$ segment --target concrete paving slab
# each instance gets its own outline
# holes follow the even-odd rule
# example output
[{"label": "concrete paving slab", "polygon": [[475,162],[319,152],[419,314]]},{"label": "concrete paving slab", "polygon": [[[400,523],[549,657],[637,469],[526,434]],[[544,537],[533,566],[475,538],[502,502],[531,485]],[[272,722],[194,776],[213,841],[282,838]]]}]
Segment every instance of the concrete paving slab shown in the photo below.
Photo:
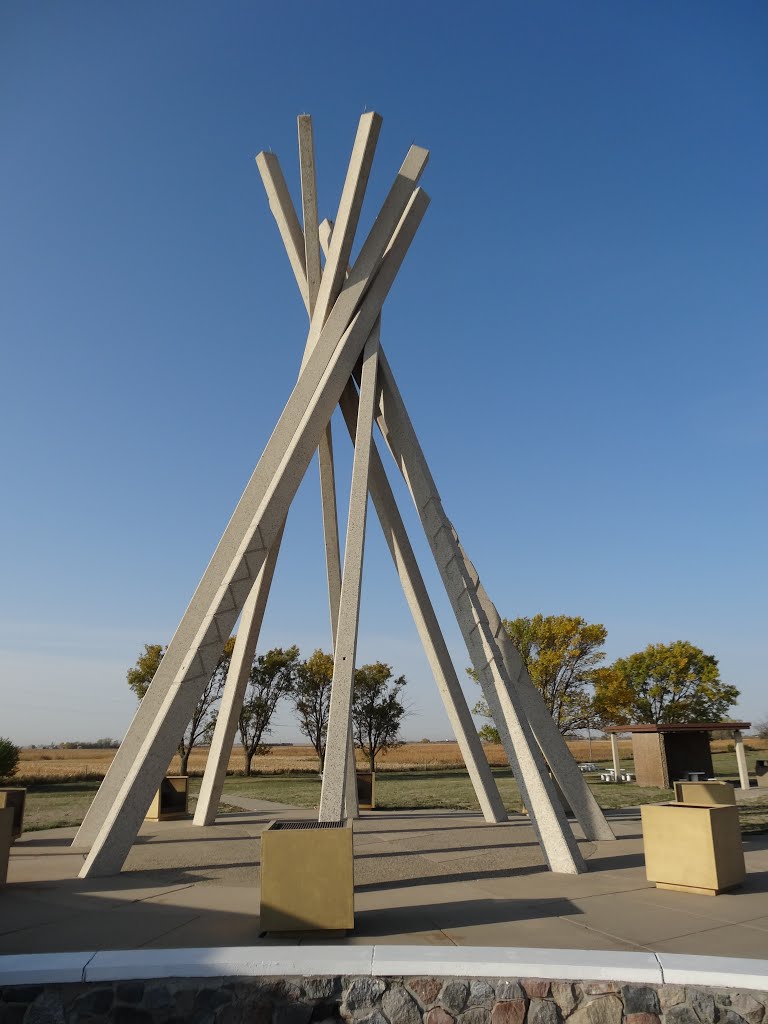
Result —
[{"label": "concrete paving slab", "polygon": [[511,925],[505,922],[493,924],[463,925],[445,929],[445,934],[458,946],[468,945],[541,947],[546,948],[608,950],[637,950],[643,948],[632,942],[581,927],[569,921],[557,919],[547,919],[516,921]]},{"label": "concrete paving slab", "polygon": [[[219,947],[231,944],[242,946],[264,944],[268,941],[262,936],[258,915],[258,906],[255,912],[238,914],[233,912],[219,913],[215,911],[199,915],[192,920],[184,921],[174,928],[141,944],[142,948],[163,948],[176,947],[180,948]],[[268,942],[272,945],[272,936]]]},{"label": "concrete paving slab", "polygon": [[721,923],[714,928],[692,932],[688,934],[654,943],[654,949],[660,952],[699,954],[713,956],[722,956],[725,952],[729,956],[762,959],[768,958],[768,933],[745,925],[725,925]]},{"label": "concrete paving slab", "polygon": [[199,916],[189,911],[182,911],[159,907],[152,913],[141,905],[137,908],[130,907],[109,911],[90,911],[75,915],[71,914],[51,927],[44,925],[22,929],[0,936],[0,953],[35,953],[43,951],[74,952],[85,949],[132,949],[168,933]]},{"label": "concrete paving slab", "polygon": [[[371,942],[432,945],[522,946],[604,950],[649,947],[678,952],[723,953],[727,938],[737,955],[768,956],[768,838],[756,835],[744,843],[749,874],[744,889],[713,898],[658,890],[645,879],[638,811],[623,811],[610,818],[618,839],[614,842],[581,843],[591,869],[586,875],[564,875],[547,872],[527,818],[519,815],[503,825],[486,825],[479,814],[460,812],[371,812],[355,823],[356,931],[344,941],[352,947]],[[313,810],[292,808],[264,815],[256,810],[225,816],[214,826],[196,827],[189,821],[145,824],[122,874],[108,878],[76,879],[84,855],[69,852],[74,829],[27,834],[11,851],[11,884],[0,892],[0,917],[7,929],[0,937],[0,953],[129,947],[264,945],[258,930],[260,833],[271,818],[315,818]]]},{"label": "concrete paving slab", "polygon": [[714,918],[693,915],[678,907],[674,913],[661,913],[658,905],[625,895],[609,894],[582,899],[578,898],[572,901],[574,909],[561,915],[562,919],[569,920],[577,916],[579,925],[605,934],[623,938],[638,945],[651,946],[657,941],[685,935],[695,931],[717,927],[721,922]]},{"label": "concrete paving slab", "polygon": [[259,887],[250,888],[226,885],[195,885],[160,893],[147,899],[152,905],[167,906],[183,909],[241,914],[257,915],[259,908]]},{"label": "concrete paving slab", "polygon": [[656,889],[653,885],[645,889],[633,891],[627,895],[630,900],[637,900],[655,908],[658,913],[682,913],[701,917],[721,923],[742,923],[751,922],[768,914],[768,892],[757,891],[748,876],[748,884],[741,888],[715,897]]}]

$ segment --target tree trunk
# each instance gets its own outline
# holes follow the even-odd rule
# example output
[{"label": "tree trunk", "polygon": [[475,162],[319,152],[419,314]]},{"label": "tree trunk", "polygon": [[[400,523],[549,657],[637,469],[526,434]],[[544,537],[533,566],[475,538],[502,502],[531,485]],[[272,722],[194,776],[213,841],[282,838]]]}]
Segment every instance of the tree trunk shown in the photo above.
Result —
[{"label": "tree trunk", "polygon": [[371,774],[375,772],[375,752],[370,751],[369,756],[369,762]]},{"label": "tree trunk", "polygon": [[184,753],[180,752],[179,754],[180,758],[180,775],[188,775],[188,764],[189,758],[191,751],[187,749]]},{"label": "tree trunk", "polygon": [[254,755],[252,751],[245,751],[245,775],[250,777],[251,773],[251,769],[252,759]]}]

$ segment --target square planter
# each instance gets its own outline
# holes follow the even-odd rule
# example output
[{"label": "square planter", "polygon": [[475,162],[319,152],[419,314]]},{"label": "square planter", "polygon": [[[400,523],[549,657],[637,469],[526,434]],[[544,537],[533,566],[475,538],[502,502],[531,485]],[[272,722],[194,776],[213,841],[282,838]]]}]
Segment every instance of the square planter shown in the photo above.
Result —
[{"label": "square planter", "polygon": [[7,872],[10,855],[10,849],[13,840],[12,837],[14,817],[14,812],[12,807],[4,807],[0,809],[0,886],[4,886],[7,881]]},{"label": "square planter", "polygon": [[728,783],[708,781],[704,782],[674,782],[675,800],[679,803],[690,804],[701,806],[735,805],[735,788]]},{"label": "square planter", "polygon": [[746,874],[737,805],[699,806],[684,803],[647,805],[641,808],[647,879],[661,888],[713,895],[742,884]]},{"label": "square planter", "polygon": [[272,821],[261,835],[261,892],[260,925],[262,932],[348,931],[354,928],[354,889],[352,820],[338,822],[292,821]]},{"label": "square planter", "polygon": [[757,760],[755,769],[757,785],[759,787],[768,787],[768,760]]},{"label": "square planter", "polygon": [[0,808],[12,808],[14,813],[12,835],[14,840],[21,836],[23,830],[23,826],[26,792],[26,788],[0,788]]},{"label": "square planter", "polygon": [[167,776],[163,781],[151,804],[146,816],[146,820],[163,821],[180,819],[188,816],[188,776]]},{"label": "square planter", "polygon": [[358,804],[359,809],[375,809],[376,805],[375,798],[375,786],[376,776],[374,772],[356,771]]}]

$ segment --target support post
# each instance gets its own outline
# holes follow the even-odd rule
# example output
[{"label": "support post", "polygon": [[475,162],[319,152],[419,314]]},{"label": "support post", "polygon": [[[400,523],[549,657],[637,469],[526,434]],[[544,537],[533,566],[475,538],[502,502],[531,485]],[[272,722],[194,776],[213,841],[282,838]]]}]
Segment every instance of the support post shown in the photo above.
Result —
[{"label": "support post", "polygon": [[[311,346],[313,337],[312,323],[322,279],[315,160],[312,124],[310,115],[301,115],[298,120],[299,152],[307,290],[307,307],[310,318],[310,331],[306,347]],[[335,649],[341,591],[341,572],[332,431],[332,425],[329,420],[318,449],[318,457],[332,643],[334,653]],[[358,808],[354,753],[350,725],[347,761],[347,784],[345,790],[345,813],[348,818],[358,818]],[[318,313],[324,324],[328,310],[337,297],[344,279],[323,292],[327,309]],[[353,235],[359,213],[359,206],[353,220],[346,218],[346,229]],[[375,131],[373,146],[379,130],[374,121]]]},{"label": "support post", "polygon": [[223,790],[227,768],[237,729],[270,590],[283,533],[282,529],[268,556],[244,605],[225,684],[193,820],[195,826],[213,825]]},{"label": "support post", "polygon": [[734,730],[733,735],[741,789],[750,789],[750,780],[742,734],[740,730]]},{"label": "support post", "polygon": [[485,698],[494,713],[509,760],[543,852],[552,870],[570,874],[586,871],[586,866],[567,821],[517,693],[508,674],[486,616],[479,603],[475,586],[462,559],[458,538],[444,512],[437,489],[387,362],[382,353],[380,361],[382,396],[378,423],[409,487],[473,663],[480,679]]},{"label": "support post", "polygon": [[610,732],[611,746],[614,774],[614,779],[616,783],[620,783],[620,755],[618,737],[616,733]]},{"label": "support post", "polygon": [[356,434],[338,625],[336,638],[327,741],[319,815],[319,821],[340,821],[343,817],[347,779],[351,711],[358,630],[368,496],[368,485],[373,421],[378,392],[377,379],[379,337],[378,322],[365,346]]},{"label": "support post", "polygon": [[[374,442],[372,449],[369,476],[370,494],[406,598],[445,709],[470,777],[477,799],[486,822],[495,823],[508,820],[508,815],[486,757],[446,644],[384,468]],[[340,404],[350,436],[354,442],[359,397],[351,381],[345,390]]]},{"label": "support post", "polygon": [[534,736],[563,796],[566,813],[573,813],[583,830],[585,837],[590,840],[615,840],[615,836],[592,792],[578,768],[552,716],[535,686],[519,652],[510,639],[497,610],[487,593],[473,565],[460,543],[460,550],[467,571],[475,585],[478,599],[497,643],[511,680],[519,695]]}]

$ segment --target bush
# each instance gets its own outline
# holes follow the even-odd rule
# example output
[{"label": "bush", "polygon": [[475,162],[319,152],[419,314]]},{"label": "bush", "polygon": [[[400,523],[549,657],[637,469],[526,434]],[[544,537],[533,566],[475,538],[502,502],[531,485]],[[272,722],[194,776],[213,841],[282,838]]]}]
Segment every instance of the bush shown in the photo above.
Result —
[{"label": "bush", "polygon": [[9,739],[0,737],[0,779],[11,777],[16,773],[19,761],[20,751]]}]

